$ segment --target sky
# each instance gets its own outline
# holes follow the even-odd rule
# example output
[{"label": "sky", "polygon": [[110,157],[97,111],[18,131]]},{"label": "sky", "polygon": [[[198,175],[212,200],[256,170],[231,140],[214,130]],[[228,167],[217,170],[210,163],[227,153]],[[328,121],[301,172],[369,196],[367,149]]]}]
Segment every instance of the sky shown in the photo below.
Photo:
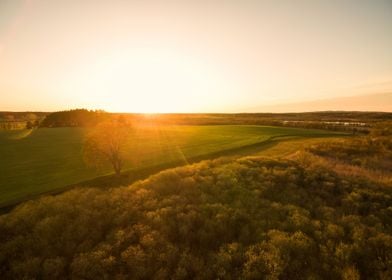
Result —
[{"label": "sky", "polygon": [[0,0],[0,111],[52,111],[76,108],[102,109],[117,112],[240,112],[253,111],[260,106],[319,100],[376,93],[392,92],[392,1],[332,0],[263,1],[249,0],[175,0],[171,1],[127,0]]}]

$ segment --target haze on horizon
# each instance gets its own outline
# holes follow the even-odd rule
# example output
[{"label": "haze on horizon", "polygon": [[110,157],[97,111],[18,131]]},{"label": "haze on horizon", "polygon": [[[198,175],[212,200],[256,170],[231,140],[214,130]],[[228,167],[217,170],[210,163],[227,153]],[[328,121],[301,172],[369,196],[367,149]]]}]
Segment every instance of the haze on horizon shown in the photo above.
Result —
[{"label": "haze on horizon", "polygon": [[[387,0],[367,1],[263,1],[205,0],[173,1],[29,0],[1,0],[0,5],[0,111],[50,111],[81,107],[93,109],[101,108],[110,111],[133,112],[243,112],[261,106],[302,102],[376,93],[392,92],[392,2]],[[392,105],[385,103],[386,111]],[[303,111],[313,111],[304,107]]]}]

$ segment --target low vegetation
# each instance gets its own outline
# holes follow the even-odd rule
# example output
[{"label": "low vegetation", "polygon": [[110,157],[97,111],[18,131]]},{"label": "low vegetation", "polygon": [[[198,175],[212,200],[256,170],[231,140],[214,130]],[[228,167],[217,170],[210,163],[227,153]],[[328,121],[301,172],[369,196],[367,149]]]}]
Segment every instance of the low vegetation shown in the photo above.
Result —
[{"label": "low vegetation", "polygon": [[365,177],[372,180],[392,186],[392,183],[392,126],[385,124],[382,130],[373,130],[371,135],[366,137],[357,137],[349,139],[332,141],[326,141],[306,148],[307,153],[306,156],[308,161],[317,162],[327,168],[335,170],[342,175]]},{"label": "low vegetation", "polygon": [[[232,156],[167,170],[124,187],[127,178],[118,176],[119,185],[113,184],[105,187],[98,179],[90,186],[75,188],[55,196],[46,196],[23,203],[8,213],[0,216],[0,276],[4,279],[392,279],[392,130],[389,122],[375,122],[369,134],[349,137],[320,130],[246,125],[185,126],[163,125],[152,120],[132,128],[132,136],[126,141],[119,141],[126,152],[121,154],[121,166],[140,173],[160,164],[179,165],[206,158],[221,156]],[[92,159],[97,159],[99,146],[93,136],[114,130],[103,123],[93,128],[41,128],[36,130],[2,131],[0,135],[3,173],[0,177],[1,199],[6,202],[44,191],[59,188],[59,177],[63,186],[81,179],[109,172],[112,167],[101,158],[94,163],[101,165],[101,173],[87,169],[83,163],[83,142],[86,141],[85,156],[90,142]],[[131,129],[127,123],[131,120],[121,116],[116,122],[119,127]]]},{"label": "low vegetation", "polygon": [[[169,170],[163,172],[130,186],[110,189],[90,188],[76,189],[54,197],[47,197],[25,203],[10,213],[0,217],[0,273],[4,279],[66,279],[130,279],[263,279],[392,279],[392,190],[389,185],[361,176],[346,176],[327,168],[317,162],[306,160],[309,151],[292,159],[244,158],[235,160],[221,159]],[[342,151],[332,148],[327,155],[340,157]],[[359,142],[355,140],[350,144],[354,151],[358,149]],[[361,152],[355,156],[362,159],[366,153]]]}]

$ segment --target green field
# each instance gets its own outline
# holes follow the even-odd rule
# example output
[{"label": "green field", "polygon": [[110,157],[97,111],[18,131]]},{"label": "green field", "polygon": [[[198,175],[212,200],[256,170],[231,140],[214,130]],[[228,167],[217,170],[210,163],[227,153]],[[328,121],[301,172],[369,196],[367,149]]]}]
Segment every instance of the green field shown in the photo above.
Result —
[{"label": "green field", "polygon": [[[41,128],[36,130],[10,131],[0,131],[0,206],[23,200],[38,194],[62,188],[86,180],[111,173],[110,167],[108,166],[99,171],[87,168],[83,162],[82,153],[83,140],[88,130],[84,128]],[[146,168],[172,163],[183,164],[201,159],[236,153],[249,153],[253,151],[262,149],[262,145],[268,148],[267,144],[273,139],[287,139],[291,137],[321,137],[335,135],[330,132],[318,130],[261,126],[228,126],[147,126],[134,128],[132,132],[133,136],[127,144],[126,153],[126,170],[142,170]]]}]

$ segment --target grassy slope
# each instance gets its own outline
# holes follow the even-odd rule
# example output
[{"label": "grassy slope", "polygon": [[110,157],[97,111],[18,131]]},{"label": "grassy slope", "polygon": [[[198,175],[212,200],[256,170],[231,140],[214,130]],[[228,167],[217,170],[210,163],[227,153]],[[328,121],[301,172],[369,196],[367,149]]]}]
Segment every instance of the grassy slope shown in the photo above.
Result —
[{"label": "grassy slope", "polygon": [[[127,168],[134,179],[168,167],[175,166],[224,155],[241,155],[253,153],[276,145],[279,141],[293,136],[304,137],[321,137],[328,136],[332,134],[324,131],[262,126],[165,126],[161,127],[150,126],[134,128],[134,136],[127,145]],[[0,206],[19,201],[40,193],[58,190],[70,185],[104,175],[110,174],[110,166],[98,172],[87,168],[82,161],[82,144],[84,135],[88,132],[87,129],[77,128],[52,128],[32,131],[0,131],[0,138],[0,199]]]}]

